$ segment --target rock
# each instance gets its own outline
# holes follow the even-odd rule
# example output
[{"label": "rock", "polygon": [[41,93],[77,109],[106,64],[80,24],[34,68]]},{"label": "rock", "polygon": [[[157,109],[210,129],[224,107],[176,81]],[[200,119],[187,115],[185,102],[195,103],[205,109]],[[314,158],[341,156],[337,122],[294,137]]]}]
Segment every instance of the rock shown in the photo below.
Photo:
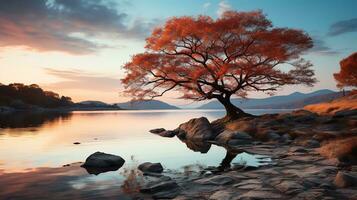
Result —
[{"label": "rock", "polygon": [[74,142],[73,144],[77,145],[82,143],[78,142]]},{"label": "rock", "polygon": [[187,140],[180,140],[185,143],[188,148],[195,152],[207,153],[211,147],[211,143],[210,143],[203,141]]},{"label": "rock", "polygon": [[85,168],[89,174],[93,174],[97,175],[108,171],[115,171],[122,167],[125,162],[125,160],[119,156],[108,154],[101,152],[95,152],[88,157],[85,162],[81,167]]},{"label": "rock", "polygon": [[164,131],[157,134],[163,137],[174,137],[177,133],[177,131],[173,130],[168,130]]},{"label": "rock", "polygon": [[280,135],[274,132],[269,131],[269,132],[266,133],[266,139],[270,141],[276,141],[280,139]]},{"label": "rock", "polygon": [[204,141],[214,139],[217,135],[213,130],[210,123],[207,118],[203,117],[199,118],[196,118],[192,119],[185,123],[181,124],[177,130],[178,131],[177,136],[182,139]]},{"label": "rock", "polygon": [[286,199],[281,195],[271,191],[259,190],[250,190],[250,191],[243,194],[238,197],[239,200],[253,199],[255,200],[272,199]]},{"label": "rock", "polygon": [[148,193],[153,194],[153,198],[158,199],[164,199],[171,198],[169,199],[175,198],[178,194],[179,190],[179,186],[178,185],[175,181],[171,180],[160,180],[158,181],[154,181],[150,182],[145,185],[141,187],[140,192],[144,193]]},{"label": "rock", "polygon": [[275,188],[284,193],[288,194],[292,194],[297,193],[304,189],[304,187],[298,183],[294,181],[290,181],[286,180],[287,181],[282,181],[282,182],[276,185],[275,184]]},{"label": "rock", "polygon": [[311,123],[315,121],[318,116],[317,114],[306,110],[300,110],[292,112],[293,118],[294,121],[300,123]]},{"label": "rock", "polygon": [[101,168],[112,167],[121,167],[125,162],[125,160],[119,156],[108,154],[101,152],[95,152],[88,157],[82,167],[97,167]]},{"label": "rock", "polygon": [[285,134],[281,136],[281,140],[285,142],[293,140],[292,139],[292,138],[289,134]]},{"label": "rock", "polygon": [[319,141],[318,141],[314,139],[310,139],[308,140],[302,141],[301,144],[302,145],[309,148],[316,148],[320,147],[320,145]]},{"label": "rock", "polygon": [[357,184],[357,177],[356,173],[350,173],[339,171],[336,176],[334,182],[335,185],[340,188],[344,188],[352,186],[356,186]]},{"label": "rock", "polygon": [[239,132],[235,131],[225,130],[217,136],[216,136],[215,140],[219,143],[221,144],[238,145],[242,145],[251,144],[252,142],[252,137],[248,134],[244,132]]},{"label": "rock", "polygon": [[298,146],[294,146],[289,148],[289,152],[294,153],[307,153],[307,150],[304,148]]},{"label": "rock", "polygon": [[335,113],[333,117],[336,118],[347,117],[351,116],[355,116],[357,115],[357,111],[356,109],[354,110],[342,110]]},{"label": "rock", "polygon": [[149,130],[150,133],[158,134],[167,130],[163,128],[157,128],[155,129]]},{"label": "rock", "polygon": [[237,192],[229,191],[225,190],[222,190],[218,191],[212,194],[209,198],[211,200],[230,200],[234,199],[234,198],[237,194]]},{"label": "rock", "polygon": [[217,175],[212,177],[200,179],[195,181],[197,183],[205,185],[226,185],[230,184],[234,182],[234,179],[229,176],[223,175]]},{"label": "rock", "polygon": [[161,164],[160,163],[156,163],[147,162],[140,164],[138,167],[139,170],[143,172],[152,173],[159,173],[163,172],[163,168]]}]

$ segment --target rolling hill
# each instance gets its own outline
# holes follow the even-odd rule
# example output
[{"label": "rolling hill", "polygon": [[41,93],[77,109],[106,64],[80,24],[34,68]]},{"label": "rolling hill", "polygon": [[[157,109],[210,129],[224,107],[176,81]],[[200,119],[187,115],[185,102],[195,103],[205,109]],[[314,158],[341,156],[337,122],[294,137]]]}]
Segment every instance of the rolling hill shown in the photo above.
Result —
[{"label": "rolling hill", "polygon": [[[330,101],[342,96],[342,92],[337,92],[330,90],[325,89],[323,90],[319,90],[314,92],[303,94],[305,93],[295,92],[289,95],[275,96],[259,99],[244,99],[240,98],[232,99],[232,103],[237,106],[241,108],[250,109],[288,109],[301,108],[309,104],[319,103],[321,102]],[[212,101],[197,108],[199,109],[223,109],[223,106],[217,101]]]},{"label": "rolling hill", "polygon": [[116,105],[123,109],[143,110],[149,110],[154,109],[152,110],[169,109],[180,109],[177,107],[164,102],[157,100],[149,100],[147,101],[132,101],[121,103],[114,104]]}]

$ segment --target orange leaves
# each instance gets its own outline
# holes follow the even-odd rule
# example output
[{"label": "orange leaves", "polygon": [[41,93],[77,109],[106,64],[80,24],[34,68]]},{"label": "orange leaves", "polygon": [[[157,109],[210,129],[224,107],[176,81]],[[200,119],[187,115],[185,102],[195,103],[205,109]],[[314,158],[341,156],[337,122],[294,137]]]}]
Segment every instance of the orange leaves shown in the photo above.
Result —
[{"label": "orange leaves", "polygon": [[348,86],[357,87],[357,52],[355,52],[348,57],[340,61],[340,72],[334,74],[334,77],[338,83],[337,86],[339,87],[343,87]]},{"label": "orange leaves", "polygon": [[[284,28],[273,28],[272,24],[261,11],[245,12],[227,11],[221,17],[215,20],[208,16],[188,17],[189,16],[171,18],[161,27],[155,29],[151,35],[146,41],[147,52],[133,56],[132,60],[123,67],[127,70],[127,75],[122,81],[134,96],[160,96],[170,90],[176,90],[183,94],[182,98],[201,100],[233,95],[244,96],[251,90],[269,92],[287,84],[304,84],[310,86],[316,81],[310,64],[299,60],[300,54],[306,50],[312,47],[312,40],[307,34],[300,30]],[[289,65],[294,69],[284,72],[277,67],[282,64]]]}]

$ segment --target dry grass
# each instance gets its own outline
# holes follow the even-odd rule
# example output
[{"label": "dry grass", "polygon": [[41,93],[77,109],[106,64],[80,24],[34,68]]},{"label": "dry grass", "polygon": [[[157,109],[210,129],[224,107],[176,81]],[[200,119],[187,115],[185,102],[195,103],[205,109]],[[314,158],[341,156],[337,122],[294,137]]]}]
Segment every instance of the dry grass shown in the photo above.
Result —
[{"label": "dry grass", "polygon": [[354,137],[350,137],[341,139],[332,140],[326,143],[326,144],[319,148],[319,150],[318,150],[320,154],[328,158],[341,158],[354,154],[357,148],[357,136],[352,136]]},{"label": "dry grass", "polygon": [[339,111],[346,110],[352,110],[357,109],[357,94],[353,94],[330,102],[322,103],[309,105],[304,107],[304,110],[306,110],[317,113],[318,114],[334,114]]}]

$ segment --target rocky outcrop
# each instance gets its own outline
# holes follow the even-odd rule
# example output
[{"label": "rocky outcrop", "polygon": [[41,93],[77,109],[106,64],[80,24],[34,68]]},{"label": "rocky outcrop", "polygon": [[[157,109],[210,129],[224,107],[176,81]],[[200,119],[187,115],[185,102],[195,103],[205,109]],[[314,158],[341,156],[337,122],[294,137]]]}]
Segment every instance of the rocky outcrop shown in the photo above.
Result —
[{"label": "rocky outcrop", "polygon": [[203,117],[199,118],[195,118],[190,120],[189,121],[182,124],[176,129],[177,131],[177,135],[180,139],[204,141],[211,140],[215,138],[217,134],[213,130],[210,123],[207,118]]},{"label": "rocky outcrop", "polygon": [[161,173],[163,172],[163,168],[161,164],[162,163],[156,163],[147,162],[140,164],[138,167],[139,170],[143,172],[150,173]]},{"label": "rocky outcrop", "polygon": [[244,145],[251,144],[253,140],[253,138],[248,134],[244,132],[235,131],[225,130],[217,136],[216,135],[215,141],[220,144],[225,145],[225,144],[232,145]]}]

